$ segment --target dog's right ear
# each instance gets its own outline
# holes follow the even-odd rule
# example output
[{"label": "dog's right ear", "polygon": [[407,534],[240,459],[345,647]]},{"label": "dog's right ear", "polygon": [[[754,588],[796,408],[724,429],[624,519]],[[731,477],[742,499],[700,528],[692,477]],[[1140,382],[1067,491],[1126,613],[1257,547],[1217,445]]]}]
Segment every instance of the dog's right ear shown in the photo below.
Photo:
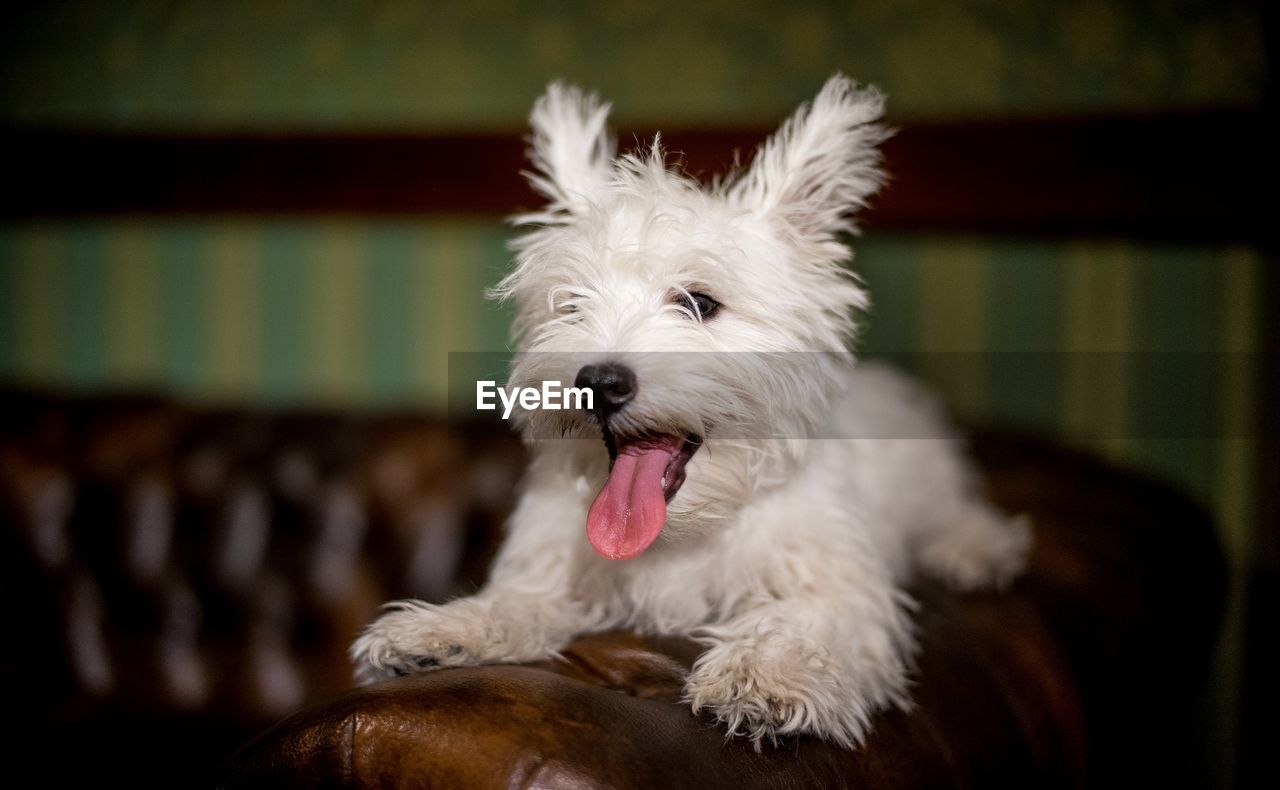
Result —
[{"label": "dog's right ear", "polygon": [[549,200],[544,210],[516,219],[539,222],[563,222],[571,215],[580,215],[586,212],[593,195],[607,184],[616,145],[606,126],[610,106],[575,86],[557,81],[550,84],[545,94],[536,101],[530,116],[531,131],[529,156],[535,170],[525,174],[533,188]]},{"label": "dog's right ear", "polygon": [[810,240],[829,240],[841,232],[855,230],[853,216],[884,181],[878,146],[890,133],[879,123],[884,109],[884,98],[875,88],[860,88],[846,76],[837,73],[826,83],[811,105],[802,105],[758,152],[750,168],[731,186],[730,195],[739,204],[777,222],[800,237]]}]

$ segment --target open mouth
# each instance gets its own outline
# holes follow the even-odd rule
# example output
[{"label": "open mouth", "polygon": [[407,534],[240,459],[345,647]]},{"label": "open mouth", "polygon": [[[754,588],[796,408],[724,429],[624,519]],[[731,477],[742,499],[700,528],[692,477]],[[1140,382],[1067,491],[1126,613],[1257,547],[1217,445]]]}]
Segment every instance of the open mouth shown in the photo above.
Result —
[{"label": "open mouth", "polygon": [[687,465],[702,443],[702,438],[694,434],[645,436],[637,438],[624,438],[613,434],[606,425],[603,429],[604,439],[610,454],[610,475],[590,507],[587,522],[588,538],[596,552],[609,559],[622,560],[638,556],[656,540],[665,522],[667,505],[685,483]]}]

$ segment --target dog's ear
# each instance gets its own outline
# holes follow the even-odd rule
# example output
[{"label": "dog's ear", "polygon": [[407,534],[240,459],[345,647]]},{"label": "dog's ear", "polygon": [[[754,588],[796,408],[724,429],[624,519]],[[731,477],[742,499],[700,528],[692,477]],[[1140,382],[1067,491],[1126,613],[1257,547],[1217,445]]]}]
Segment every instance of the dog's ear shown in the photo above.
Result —
[{"label": "dog's ear", "polygon": [[854,81],[838,73],[827,82],[811,105],[802,105],[759,150],[751,166],[730,188],[730,197],[744,207],[783,224],[787,230],[811,239],[828,239],[838,232],[856,230],[852,217],[884,181],[878,146],[890,133],[876,122],[883,116],[884,98],[876,88],[859,88]]},{"label": "dog's ear", "polygon": [[549,205],[532,217],[538,221],[546,221],[569,214],[580,214],[586,210],[592,194],[607,183],[616,145],[606,126],[610,106],[575,86],[557,81],[549,85],[545,94],[536,101],[530,116],[531,131],[529,156],[535,170],[525,174],[533,188],[548,199]]}]

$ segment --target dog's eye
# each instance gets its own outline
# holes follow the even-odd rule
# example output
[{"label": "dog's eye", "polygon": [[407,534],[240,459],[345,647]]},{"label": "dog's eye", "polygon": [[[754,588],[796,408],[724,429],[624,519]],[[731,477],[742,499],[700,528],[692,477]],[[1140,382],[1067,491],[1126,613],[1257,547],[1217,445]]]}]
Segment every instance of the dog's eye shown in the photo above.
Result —
[{"label": "dog's eye", "polygon": [[707,294],[699,292],[690,292],[686,294],[680,294],[679,298],[682,305],[693,315],[704,321],[709,319],[721,306],[719,302]]}]

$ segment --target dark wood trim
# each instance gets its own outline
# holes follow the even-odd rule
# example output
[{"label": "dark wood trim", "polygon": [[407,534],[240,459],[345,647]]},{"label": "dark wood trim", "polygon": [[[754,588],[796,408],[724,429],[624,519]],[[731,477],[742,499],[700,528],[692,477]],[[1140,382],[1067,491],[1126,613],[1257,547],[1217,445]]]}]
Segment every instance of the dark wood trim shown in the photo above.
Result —
[{"label": "dark wood trim", "polygon": [[[1260,189],[1263,146],[1258,116],[1243,112],[1222,111],[1197,115],[906,124],[885,146],[892,181],[865,220],[872,229],[995,233],[1112,234],[1166,238],[1257,239],[1264,233]],[[521,134],[227,134],[223,135],[127,134],[11,129],[0,131],[6,183],[0,213],[6,219],[58,216],[169,215],[504,215],[537,202],[517,173],[526,165]],[[767,130],[676,130],[663,137],[695,175],[719,172],[732,162],[735,151],[747,159]],[[642,139],[636,133],[622,132],[620,140]]]}]

